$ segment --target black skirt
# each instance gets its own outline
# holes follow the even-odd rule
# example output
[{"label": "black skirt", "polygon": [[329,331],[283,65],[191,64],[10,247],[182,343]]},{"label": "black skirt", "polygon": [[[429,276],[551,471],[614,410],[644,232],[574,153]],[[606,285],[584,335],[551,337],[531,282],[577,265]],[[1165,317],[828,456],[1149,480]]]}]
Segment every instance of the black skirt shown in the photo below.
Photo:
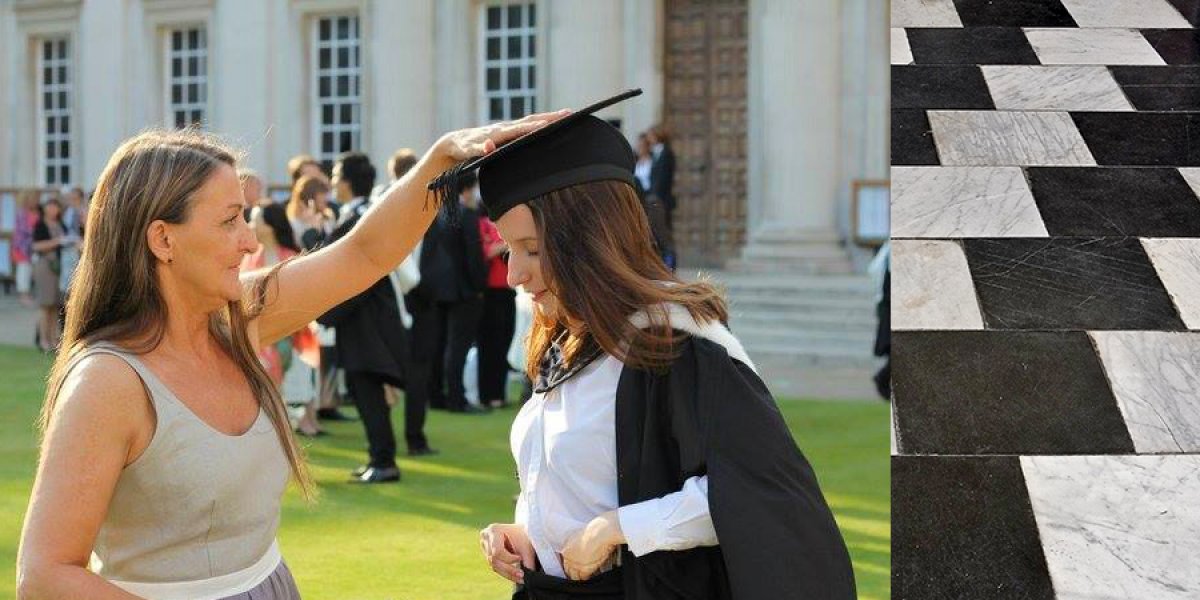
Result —
[{"label": "black skirt", "polygon": [[512,597],[513,600],[572,600],[578,598],[592,600],[623,600],[625,596],[621,570],[617,568],[595,576],[591,579],[583,581],[570,580],[547,574],[541,571],[532,571],[524,568],[524,585],[518,585]]}]

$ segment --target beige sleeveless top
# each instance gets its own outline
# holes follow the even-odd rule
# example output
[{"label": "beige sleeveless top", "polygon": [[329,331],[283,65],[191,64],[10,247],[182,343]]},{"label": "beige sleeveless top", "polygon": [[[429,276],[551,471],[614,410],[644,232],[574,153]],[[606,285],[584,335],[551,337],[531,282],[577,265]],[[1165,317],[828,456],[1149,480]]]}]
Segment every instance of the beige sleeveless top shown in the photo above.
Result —
[{"label": "beige sleeveless top", "polygon": [[73,364],[86,356],[99,353],[113,354],[125,360],[142,379],[157,416],[153,438],[141,456],[123,469],[93,548],[91,568],[105,579],[130,582],[174,582],[210,579],[249,568],[273,549],[279,520],[281,498],[289,476],[289,465],[268,416],[262,409],[253,425],[244,435],[230,436],[215,430],[193,413],[134,355],[103,342],[83,351]]}]

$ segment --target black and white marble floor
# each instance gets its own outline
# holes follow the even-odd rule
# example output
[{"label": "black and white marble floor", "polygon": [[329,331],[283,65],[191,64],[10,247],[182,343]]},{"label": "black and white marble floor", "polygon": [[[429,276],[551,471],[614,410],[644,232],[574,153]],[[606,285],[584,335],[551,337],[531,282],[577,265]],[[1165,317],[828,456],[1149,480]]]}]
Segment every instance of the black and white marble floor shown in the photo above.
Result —
[{"label": "black and white marble floor", "polygon": [[1200,0],[892,0],[893,492],[893,597],[900,598],[1200,599],[1200,30]]}]

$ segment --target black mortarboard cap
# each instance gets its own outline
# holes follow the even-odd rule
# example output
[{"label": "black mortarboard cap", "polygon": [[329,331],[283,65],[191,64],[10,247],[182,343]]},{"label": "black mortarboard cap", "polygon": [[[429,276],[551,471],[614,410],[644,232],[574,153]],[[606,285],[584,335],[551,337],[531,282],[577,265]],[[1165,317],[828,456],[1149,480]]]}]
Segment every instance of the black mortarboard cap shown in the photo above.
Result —
[{"label": "black mortarboard cap", "polygon": [[444,210],[454,212],[458,196],[466,186],[462,176],[477,170],[481,198],[490,218],[496,220],[513,207],[555,190],[583,183],[606,180],[623,181],[636,188],[633,172],[636,160],[633,150],[618,129],[591,114],[604,108],[642,93],[640,89],[633,89],[589,106],[503,145],[487,155],[467,160],[439,175],[428,186],[437,196]]}]

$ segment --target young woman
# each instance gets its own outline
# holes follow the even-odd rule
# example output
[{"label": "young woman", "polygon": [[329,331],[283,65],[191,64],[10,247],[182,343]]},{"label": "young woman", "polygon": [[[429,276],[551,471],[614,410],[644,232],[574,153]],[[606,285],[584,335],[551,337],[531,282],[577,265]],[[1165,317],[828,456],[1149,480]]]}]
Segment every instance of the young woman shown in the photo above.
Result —
[{"label": "young woman", "polygon": [[536,305],[535,322],[528,340],[528,370],[536,392],[514,420],[510,441],[522,486],[513,523],[491,525],[481,532],[481,546],[494,571],[520,585],[514,598],[628,598],[851,599],[856,595],[849,555],[812,470],[796,446],[770,394],[740,344],[725,326],[727,306],[712,284],[683,282],[668,270],[652,248],[650,231],[635,188],[633,151],[617,129],[587,114],[590,108],[443,176],[434,183],[452,189],[461,172],[478,167],[482,200],[510,249],[508,283],[531,292]]},{"label": "young woman", "polygon": [[370,208],[353,231],[337,242],[261,273],[239,274],[239,264],[258,244],[242,216],[243,201],[233,152],[196,131],[148,132],[123,143],[103,170],[89,215],[75,292],[69,301],[65,338],[50,376],[42,418],[45,438],[17,560],[19,598],[209,598],[274,599],[299,597],[275,542],[281,497],[290,473],[307,493],[314,487],[289,427],[285,405],[255,355],[255,349],[283,338],[387,275],[410,251],[435,215],[423,183],[459,160],[492,151],[496,145],[530,131],[561,115],[556,113],[447,134],[436,143],[410,175]]}]

